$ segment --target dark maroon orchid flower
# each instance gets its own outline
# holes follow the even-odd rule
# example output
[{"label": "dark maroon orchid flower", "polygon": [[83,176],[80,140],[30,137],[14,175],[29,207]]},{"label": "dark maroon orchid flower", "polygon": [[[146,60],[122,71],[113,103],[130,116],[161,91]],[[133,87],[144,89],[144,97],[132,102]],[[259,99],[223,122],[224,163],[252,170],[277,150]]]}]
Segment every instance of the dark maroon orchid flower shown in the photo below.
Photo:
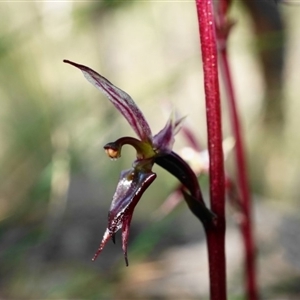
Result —
[{"label": "dark maroon orchid flower", "polygon": [[134,147],[137,153],[136,158],[131,169],[122,172],[113,198],[108,217],[108,225],[99,248],[93,259],[94,261],[102,250],[109,239],[115,240],[115,235],[118,230],[122,228],[122,246],[126,263],[128,266],[127,251],[127,246],[129,234],[129,229],[134,209],[144,192],[156,178],[156,174],[152,170],[153,164],[156,163],[167,170],[182,182],[183,185],[182,192],[187,203],[192,211],[204,224],[212,220],[213,215],[206,207],[202,198],[201,191],[196,176],[187,163],[176,154],[172,150],[175,135],[180,129],[183,118],[176,120],[173,113],[165,126],[160,132],[153,136],[149,125],[144,116],[130,96],[120,89],[115,86],[105,78],[96,72],[85,66],[64,59],[64,63],[68,63],[80,69],[88,81],[108,97],[108,98],[121,113],[125,118],[136,133],[139,139],[131,137],[123,137],[113,142],[106,144],[104,148],[108,156],[115,159],[120,158],[123,145],[130,145]]}]

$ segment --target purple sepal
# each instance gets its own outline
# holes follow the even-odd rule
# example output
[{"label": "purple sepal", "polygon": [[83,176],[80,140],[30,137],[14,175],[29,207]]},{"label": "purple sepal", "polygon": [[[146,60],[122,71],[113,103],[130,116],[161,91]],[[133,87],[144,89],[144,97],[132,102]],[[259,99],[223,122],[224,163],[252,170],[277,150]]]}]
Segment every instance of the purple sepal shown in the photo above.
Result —
[{"label": "purple sepal", "polygon": [[175,141],[175,136],[181,128],[182,122],[185,118],[176,119],[175,121],[174,114],[171,114],[171,115],[164,128],[156,134],[153,138],[153,144],[155,148],[156,148],[158,152],[170,153],[172,151],[173,145]]},{"label": "purple sepal", "polygon": [[64,60],[64,62],[72,65],[80,69],[83,73],[86,79],[99,90],[106,95],[109,99],[125,118],[141,140],[152,142],[152,135],[150,127],[144,116],[131,97],[127,93],[115,86],[109,81],[107,79],[88,67],[68,60]]}]

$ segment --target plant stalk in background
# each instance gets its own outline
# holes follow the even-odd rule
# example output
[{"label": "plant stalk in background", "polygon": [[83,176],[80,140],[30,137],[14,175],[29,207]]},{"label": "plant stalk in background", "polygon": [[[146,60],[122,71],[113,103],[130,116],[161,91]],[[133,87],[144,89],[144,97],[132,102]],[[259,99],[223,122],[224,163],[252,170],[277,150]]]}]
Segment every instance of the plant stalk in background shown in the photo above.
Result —
[{"label": "plant stalk in background", "polygon": [[236,101],[228,59],[227,50],[227,41],[230,30],[233,24],[227,17],[228,8],[230,4],[228,0],[220,0],[216,12],[217,35],[220,57],[222,74],[228,98],[233,135],[235,139],[235,148],[236,174],[240,195],[240,205],[242,217],[240,225],[244,245],[245,257],[246,296],[248,300],[257,300],[258,296],[256,275],[255,266],[255,247],[252,229],[251,206],[251,199],[248,182],[244,145],[242,134],[241,122],[240,122],[237,108]]}]

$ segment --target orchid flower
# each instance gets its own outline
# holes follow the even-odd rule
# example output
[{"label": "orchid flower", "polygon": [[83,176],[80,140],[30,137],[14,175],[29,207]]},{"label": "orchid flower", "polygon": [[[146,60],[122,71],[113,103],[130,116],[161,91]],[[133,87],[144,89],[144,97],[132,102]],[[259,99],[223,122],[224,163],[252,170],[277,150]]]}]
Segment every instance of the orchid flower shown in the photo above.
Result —
[{"label": "orchid flower", "polygon": [[107,143],[104,147],[105,151],[110,158],[116,159],[121,157],[121,150],[124,145],[130,145],[134,147],[136,151],[136,159],[133,163],[131,168],[121,172],[118,184],[114,195],[112,201],[108,216],[108,225],[103,237],[102,241],[93,259],[95,260],[110,238],[115,243],[115,235],[118,230],[122,229],[122,247],[126,264],[128,267],[127,248],[130,225],[134,209],[144,192],[156,178],[156,174],[152,170],[154,163],[159,165],[168,171],[178,179],[182,184],[182,192],[190,209],[201,220],[204,225],[213,220],[214,216],[206,207],[202,197],[201,191],[195,174],[185,161],[172,151],[176,133],[180,130],[183,118],[178,119],[172,114],[163,129],[153,136],[150,127],[143,114],[129,95],[114,85],[104,77],[86,66],[72,62],[68,60],[63,61],[80,69],[87,80],[99,90],[104,93],[116,108],[128,122],[138,137],[138,139],[133,137],[122,137],[114,142]]}]

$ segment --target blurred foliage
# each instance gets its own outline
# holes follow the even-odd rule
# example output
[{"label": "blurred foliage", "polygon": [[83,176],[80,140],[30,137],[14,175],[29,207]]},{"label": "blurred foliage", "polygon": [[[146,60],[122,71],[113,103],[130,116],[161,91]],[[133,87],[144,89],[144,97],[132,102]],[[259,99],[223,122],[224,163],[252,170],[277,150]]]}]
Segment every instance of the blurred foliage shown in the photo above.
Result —
[{"label": "blurred foliage", "polygon": [[[90,260],[97,248],[106,225],[107,213],[120,170],[130,167],[134,154],[130,149],[124,149],[121,160],[113,163],[103,154],[102,145],[123,135],[134,135],[130,128],[104,97],[86,83],[80,74],[62,63],[62,59],[70,59],[91,66],[132,95],[145,114],[155,133],[165,124],[172,104],[183,115],[188,115],[188,124],[201,139],[205,140],[205,114],[203,90],[197,25],[193,1],[184,1],[176,3],[104,0],[93,2],[1,2],[0,7],[0,261],[0,297],[6,299],[115,299],[116,295],[123,295],[122,282],[133,272],[128,267],[124,273],[123,256],[119,246],[109,245],[94,264]],[[202,237],[202,228],[188,213],[183,215],[183,205],[165,219],[156,220],[150,212],[155,211],[177,183],[158,168],[158,178],[146,193],[136,211],[132,226],[129,259],[133,265],[159,257],[162,250],[172,246],[194,241]],[[253,52],[253,34],[249,29],[249,19],[236,7],[232,10],[239,21],[230,40],[230,47],[238,97],[247,135],[256,135],[260,128],[256,127],[263,94],[263,86],[259,65]],[[299,123],[298,115],[291,112],[297,109],[298,82],[290,76],[287,94],[292,98],[287,120],[284,152],[286,165],[279,154],[267,167],[274,177],[269,180],[277,187],[278,178],[273,174],[274,161],[279,163],[280,173],[285,173],[279,179],[281,187],[287,185],[288,195],[295,195],[296,180],[299,169],[293,159],[298,156],[293,147],[300,139],[296,134]],[[260,154],[264,152],[259,138],[250,145]],[[261,165],[267,155],[251,158],[251,165]],[[229,119],[224,117],[224,135],[230,135]],[[179,136],[176,142],[176,152],[186,143]],[[300,28],[291,23],[291,37]],[[258,41],[264,47],[272,45],[263,38]],[[262,174],[260,167],[252,172]],[[207,179],[203,179],[202,186],[207,186]],[[255,177],[251,180],[257,187],[261,182],[255,183]],[[297,49],[297,45],[293,44],[291,49]]]}]

